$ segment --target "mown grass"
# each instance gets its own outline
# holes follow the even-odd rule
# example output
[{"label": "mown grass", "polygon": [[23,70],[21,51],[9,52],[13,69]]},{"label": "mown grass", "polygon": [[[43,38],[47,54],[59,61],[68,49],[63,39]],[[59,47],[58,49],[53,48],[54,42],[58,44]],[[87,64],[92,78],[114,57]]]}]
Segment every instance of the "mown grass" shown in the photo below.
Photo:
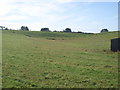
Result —
[{"label": "mown grass", "polygon": [[113,32],[97,34],[87,34],[73,33],[51,32],[46,32],[24,31],[16,31],[10,30],[12,31],[3,31],[2,34],[3,38],[2,45],[2,53],[3,57],[2,62],[2,66],[3,71],[2,75],[3,81],[3,88],[117,88],[118,86],[118,53],[112,52],[110,50],[110,39],[119,37],[118,36],[118,32]]}]

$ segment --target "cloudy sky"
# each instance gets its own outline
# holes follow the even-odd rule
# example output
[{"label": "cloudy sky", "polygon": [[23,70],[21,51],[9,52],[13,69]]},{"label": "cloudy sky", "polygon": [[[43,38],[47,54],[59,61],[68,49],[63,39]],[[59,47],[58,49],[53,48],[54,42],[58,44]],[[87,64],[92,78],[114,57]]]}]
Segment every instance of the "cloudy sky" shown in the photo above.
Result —
[{"label": "cloudy sky", "polygon": [[84,0],[84,3],[83,0],[0,0],[0,26],[5,26],[12,29],[20,29],[21,26],[28,26],[28,28],[32,31],[40,31],[41,28],[47,27],[52,31],[54,30],[61,31],[67,27],[72,29],[72,31],[76,31],[91,32],[97,33],[100,32],[101,29],[106,28],[111,31],[115,31],[118,30],[118,0]]}]

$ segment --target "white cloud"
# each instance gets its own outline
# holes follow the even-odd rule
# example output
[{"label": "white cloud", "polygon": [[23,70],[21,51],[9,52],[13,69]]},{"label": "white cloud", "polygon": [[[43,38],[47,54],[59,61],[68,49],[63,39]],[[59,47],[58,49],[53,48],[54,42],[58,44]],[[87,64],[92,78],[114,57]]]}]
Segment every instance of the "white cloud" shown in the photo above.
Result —
[{"label": "white cloud", "polygon": [[[0,3],[0,16],[3,16],[11,12],[10,11],[12,11],[15,8],[16,8],[16,6],[11,5],[11,2],[13,2],[14,0],[0,0],[1,3]],[[10,1],[12,1],[10,2]]]},{"label": "white cloud", "polygon": [[[39,19],[41,23],[42,20],[43,24],[45,22],[49,22],[50,24],[50,22],[54,23],[59,22],[59,21],[64,19],[70,16],[65,16],[63,15],[61,16],[57,14],[57,12],[61,13],[65,11],[65,9],[61,8],[61,7],[58,2],[56,2],[53,0],[52,0],[48,3],[45,3],[49,0],[44,1],[44,2],[41,0],[29,0],[29,3],[28,0],[20,0],[22,1],[16,0],[4,0],[2,3],[3,6],[1,7],[5,7],[5,6],[7,7],[2,9],[0,6],[0,10],[2,10],[1,13],[3,14],[0,14],[1,18],[0,16],[0,20],[4,21],[8,21],[6,20],[11,21],[9,20],[14,21],[12,20],[18,21],[25,20],[29,18],[29,22],[31,20],[33,20],[33,22],[35,21],[34,18],[38,18],[37,19],[36,23]],[[53,13],[54,12],[56,13]]]},{"label": "white cloud", "polygon": [[[62,5],[65,4],[65,5],[71,2],[89,2],[104,1],[102,0],[0,0],[0,21],[1,21],[0,25],[6,26],[8,27],[17,29],[21,27],[20,26],[24,25],[29,27],[30,29],[35,30],[40,30],[40,28],[44,27],[48,27],[53,30],[55,29],[59,30],[63,30],[66,27],[70,27],[74,29],[76,28],[81,30],[85,29],[80,27],[82,26],[83,25],[83,27],[87,27],[83,24],[80,24],[82,25],[80,26],[74,24],[78,24],[83,22],[81,21],[85,21],[87,17],[85,16],[80,15],[76,17],[75,14],[77,13],[70,14],[65,13],[71,9],[69,8],[74,8],[74,4],[73,6],[68,6],[67,8]],[[91,24],[93,28],[96,24],[96,28],[95,26],[96,29],[97,25],[101,25],[97,22],[92,22]],[[113,0],[104,0],[105,1],[113,1]],[[75,18],[71,20],[74,16]],[[115,1],[117,1],[118,0],[114,0],[115,3]],[[89,30],[91,26],[90,25]],[[86,3],[89,4],[91,3]],[[87,28],[86,30],[88,30]],[[58,24],[60,25],[57,25]]]},{"label": "white cloud", "polygon": [[15,15],[10,15],[12,16],[8,16],[0,18],[0,21],[11,21],[16,20],[14,21],[21,20],[27,20],[29,18],[25,16]]},{"label": "white cloud", "polygon": [[71,2],[119,2],[119,0],[57,0],[57,1],[62,3]]},{"label": "white cloud", "polygon": [[26,4],[21,5],[19,9],[18,8],[19,12],[20,13],[24,15],[33,16],[41,16],[41,17],[50,12],[56,9],[57,7],[54,5],[45,3],[41,4],[41,3],[37,5],[35,5],[24,3]]}]

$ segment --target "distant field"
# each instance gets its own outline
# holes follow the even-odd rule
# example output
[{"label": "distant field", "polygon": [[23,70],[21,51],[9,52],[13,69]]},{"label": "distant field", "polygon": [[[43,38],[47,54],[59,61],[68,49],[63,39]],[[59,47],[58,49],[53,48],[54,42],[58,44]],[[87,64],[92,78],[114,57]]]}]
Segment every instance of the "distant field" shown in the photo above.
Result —
[{"label": "distant field", "polygon": [[118,86],[118,53],[110,51],[110,39],[117,38],[118,36],[118,32],[114,32],[95,34],[89,34],[71,33],[53,32],[21,31],[5,30],[3,31],[2,32],[2,40],[3,38],[2,45],[2,68],[3,88],[117,88]]}]

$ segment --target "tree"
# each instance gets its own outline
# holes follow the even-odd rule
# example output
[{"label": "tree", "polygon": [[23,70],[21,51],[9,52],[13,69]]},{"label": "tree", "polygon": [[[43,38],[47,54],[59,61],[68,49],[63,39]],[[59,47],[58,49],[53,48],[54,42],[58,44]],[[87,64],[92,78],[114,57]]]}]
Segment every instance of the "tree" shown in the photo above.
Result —
[{"label": "tree", "polygon": [[50,31],[49,28],[42,28],[41,31]]},{"label": "tree", "polygon": [[104,32],[108,32],[108,29],[103,29],[102,28],[101,33]]},{"label": "tree", "polygon": [[5,28],[5,30],[10,30],[7,28]]},{"label": "tree", "polygon": [[21,29],[19,30],[28,31],[29,31],[29,28],[26,26],[21,26]]},{"label": "tree", "polygon": [[4,30],[6,28],[4,26],[0,26],[1,30]]},{"label": "tree", "polygon": [[85,33],[80,31],[79,31],[76,33]]},{"label": "tree", "polygon": [[53,32],[57,32],[55,29]]},{"label": "tree", "polygon": [[66,28],[66,29],[62,31],[64,32],[72,32],[71,29],[72,28]]}]

